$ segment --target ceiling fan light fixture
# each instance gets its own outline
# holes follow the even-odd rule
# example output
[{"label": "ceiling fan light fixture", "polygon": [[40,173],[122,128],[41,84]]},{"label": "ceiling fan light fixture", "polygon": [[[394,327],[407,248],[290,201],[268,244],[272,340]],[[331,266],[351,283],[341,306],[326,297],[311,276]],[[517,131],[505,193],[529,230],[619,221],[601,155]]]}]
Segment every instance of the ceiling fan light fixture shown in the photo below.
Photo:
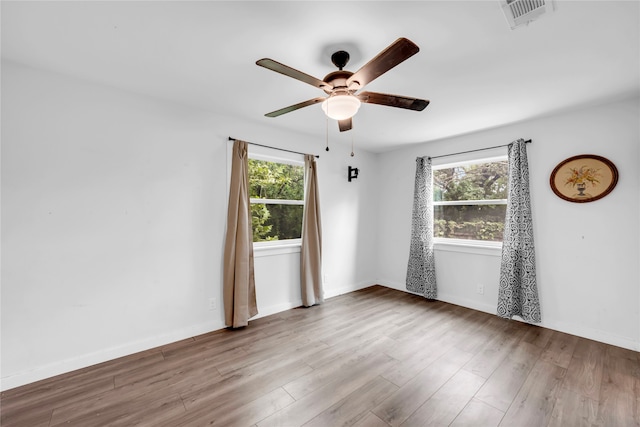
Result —
[{"label": "ceiling fan light fixture", "polygon": [[321,105],[323,111],[328,117],[338,121],[348,119],[355,115],[360,107],[361,101],[356,97],[350,94],[341,94],[339,95],[329,96]]},{"label": "ceiling fan light fixture", "polygon": [[[322,102],[322,109],[327,117],[338,121],[338,127],[340,132],[352,130],[352,118],[358,111],[361,103],[374,104],[417,111],[422,111],[429,104],[427,100],[374,92],[359,92],[364,87],[380,76],[419,52],[418,46],[408,39],[401,37],[394,42],[355,72],[344,70],[350,55],[345,51],[334,52],[331,56],[332,63],[338,67],[338,71],[334,71],[326,75],[322,80],[278,62],[269,58],[265,58],[255,61],[257,65],[303,82],[323,91],[329,97],[317,97],[264,114],[268,117],[275,117]],[[551,0],[499,0],[504,1],[553,1]]]}]

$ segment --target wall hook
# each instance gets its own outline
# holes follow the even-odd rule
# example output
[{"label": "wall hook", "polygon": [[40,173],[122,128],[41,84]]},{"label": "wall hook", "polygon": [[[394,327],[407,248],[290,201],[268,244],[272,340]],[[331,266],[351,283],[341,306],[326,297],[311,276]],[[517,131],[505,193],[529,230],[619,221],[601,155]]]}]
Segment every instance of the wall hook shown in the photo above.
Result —
[{"label": "wall hook", "polygon": [[348,181],[350,182],[353,180],[351,179],[355,179],[358,177],[359,169],[357,168],[353,168],[350,166],[348,166]]}]

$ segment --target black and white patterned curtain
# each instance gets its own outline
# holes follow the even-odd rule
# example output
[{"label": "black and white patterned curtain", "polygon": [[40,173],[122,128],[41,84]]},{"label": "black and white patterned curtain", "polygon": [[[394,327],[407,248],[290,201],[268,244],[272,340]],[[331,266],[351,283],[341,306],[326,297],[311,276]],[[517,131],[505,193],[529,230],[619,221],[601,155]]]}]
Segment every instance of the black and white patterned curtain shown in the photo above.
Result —
[{"label": "black and white patterned curtain", "polygon": [[540,308],[536,280],[535,260],[533,230],[529,186],[529,175],[525,141],[520,139],[508,145],[508,165],[509,163],[507,212],[506,214],[500,273],[499,294],[497,310],[498,316],[508,318],[519,314],[526,322],[536,323],[541,322]]},{"label": "black and white patterned curtain", "polygon": [[431,159],[427,157],[418,157],[416,161],[416,171],[412,220],[410,250],[406,281],[406,289],[412,292],[418,293],[429,299],[436,299],[437,293],[433,244],[433,204]]}]

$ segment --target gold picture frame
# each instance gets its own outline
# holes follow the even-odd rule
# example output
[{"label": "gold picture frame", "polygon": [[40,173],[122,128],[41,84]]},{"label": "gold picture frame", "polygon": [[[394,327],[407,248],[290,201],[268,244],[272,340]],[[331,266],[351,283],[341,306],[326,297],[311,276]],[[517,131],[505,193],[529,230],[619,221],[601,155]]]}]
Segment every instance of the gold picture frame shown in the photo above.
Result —
[{"label": "gold picture frame", "polygon": [[557,165],[550,176],[550,185],[554,193],[559,197],[570,202],[581,203],[590,202],[601,199],[610,193],[616,185],[618,180],[618,170],[612,162],[601,156],[590,154],[583,154],[568,158]]}]

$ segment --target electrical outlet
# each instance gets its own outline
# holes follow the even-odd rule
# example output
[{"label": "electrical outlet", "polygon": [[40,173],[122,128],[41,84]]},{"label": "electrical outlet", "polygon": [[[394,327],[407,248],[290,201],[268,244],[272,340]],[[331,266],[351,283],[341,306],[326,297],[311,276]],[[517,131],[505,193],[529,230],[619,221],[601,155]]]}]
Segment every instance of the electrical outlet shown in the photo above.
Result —
[{"label": "electrical outlet", "polygon": [[484,295],[484,286],[482,284],[478,284],[477,287],[477,293],[482,295],[483,293]]},{"label": "electrical outlet", "polygon": [[209,298],[209,305],[208,309],[212,311],[217,309],[216,301],[215,298]]}]

